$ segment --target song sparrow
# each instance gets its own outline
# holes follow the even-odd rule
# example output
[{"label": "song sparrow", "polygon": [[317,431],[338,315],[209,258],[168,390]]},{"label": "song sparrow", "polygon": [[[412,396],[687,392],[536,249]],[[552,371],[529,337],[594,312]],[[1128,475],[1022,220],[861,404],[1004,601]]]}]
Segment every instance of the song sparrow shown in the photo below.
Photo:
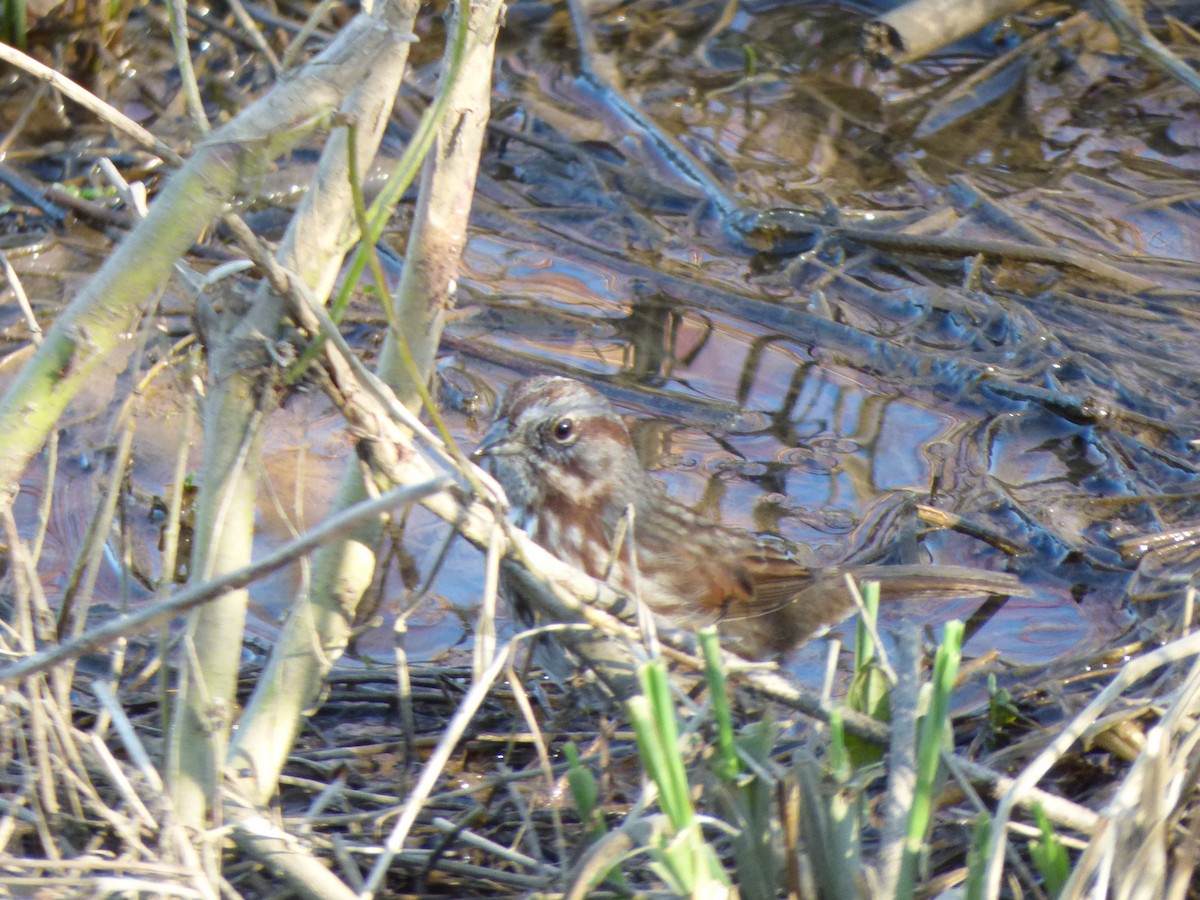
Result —
[{"label": "song sparrow", "polygon": [[[939,566],[856,566],[815,569],[801,564],[784,541],[759,538],[743,530],[714,524],[671,498],[641,465],[624,422],[606,398],[576,380],[541,375],[521,381],[509,388],[496,420],[475,451],[506,491],[515,521],[540,545],[596,578],[606,578],[625,594],[635,592],[629,547],[636,547],[638,596],[656,613],[674,625],[696,628],[718,621],[723,638],[745,655],[762,658],[789,650],[822,627],[841,621],[854,606],[844,575],[880,581],[885,594],[908,596],[931,592],[961,595],[1021,592],[1015,578],[1008,574]],[[636,525],[624,548],[614,554],[614,538],[632,506]]]}]

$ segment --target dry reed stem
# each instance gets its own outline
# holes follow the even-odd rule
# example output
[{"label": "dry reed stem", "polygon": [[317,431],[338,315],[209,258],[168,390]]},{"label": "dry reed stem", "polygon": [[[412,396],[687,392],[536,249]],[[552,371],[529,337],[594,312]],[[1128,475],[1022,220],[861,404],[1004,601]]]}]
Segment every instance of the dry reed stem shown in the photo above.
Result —
[{"label": "dry reed stem", "polygon": [[173,165],[179,166],[184,162],[183,158],[170,147],[128,117],[63,75],[10,46],[0,43],[0,61],[6,62],[51,85],[54,89],[118,131]]},{"label": "dry reed stem", "polygon": [[69,640],[24,657],[0,669],[0,685],[9,684],[77,658],[90,651],[106,647],[118,639],[130,637],[164,625],[184,611],[210,601],[230,589],[247,585],[313,551],[318,547],[356,528],[363,521],[387,513],[426,495],[445,490],[449,482],[444,477],[436,476],[430,480],[408,487],[400,487],[326,520],[268,555],[239,571],[228,573],[212,581],[181,589],[166,599],[133,612],[120,615]]},{"label": "dry reed stem", "polygon": [[[1200,632],[1196,632],[1132,660],[1122,667],[1115,678],[1080,711],[1036,758],[1032,760],[1006,790],[997,807],[992,826],[993,830],[988,852],[986,897],[998,898],[1002,873],[1002,862],[1007,844],[1007,826],[1013,807],[1028,796],[1033,787],[1085,732],[1104,710],[1136,682],[1162,667],[1200,654]],[[1111,840],[1109,829],[1104,828],[1105,840]]]},{"label": "dry reed stem", "polygon": [[[259,486],[258,469],[245,466],[244,455],[260,446],[264,416],[277,394],[270,389],[271,370],[246,361],[246,349],[285,331],[285,307],[265,283],[248,309],[208,335],[209,383],[205,422],[205,464],[197,505],[192,572],[207,579],[213,572],[234,570],[249,562],[254,528],[254,506]],[[300,280],[321,299],[327,297],[340,266],[351,221],[348,171],[368,164],[378,144],[407,61],[408,41],[398,38],[381,47],[359,81],[347,87],[337,109],[364,133],[362,145],[352,160],[344,129],[328,139],[313,185],[292,218],[277,253],[278,265],[297,272]],[[248,594],[236,590],[198,610],[189,620],[185,643],[195,641],[200,667],[183,666],[171,736],[168,775],[182,817],[195,825],[208,809],[217,805],[216,788],[226,764],[240,645],[227,639],[244,628]],[[382,4],[372,23],[387,27],[394,38],[411,37],[412,17],[401,12],[402,3]],[[274,789],[271,767],[247,765],[259,788]],[[266,255],[258,240],[239,222],[233,224],[243,243]],[[299,725],[271,729],[285,743]],[[243,732],[237,735],[243,757],[252,756]],[[246,723],[250,732],[261,715]],[[306,702],[310,692],[294,691]],[[261,714],[261,702],[251,708]]]},{"label": "dry reed stem", "polygon": [[523,635],[517,635],[513,641],[498,648],[491,665],[474,679],[471,688],[463,699],[450,722],[445,727],[437,746],[426,763],[405,804],[397,821],[384,845],[379,859],[373,867],[358,896],[362,900],[371,900],[380,890],[392,859],[401,849],[424,803],[431,793],[453,751],[508,660],[513,646]]}]

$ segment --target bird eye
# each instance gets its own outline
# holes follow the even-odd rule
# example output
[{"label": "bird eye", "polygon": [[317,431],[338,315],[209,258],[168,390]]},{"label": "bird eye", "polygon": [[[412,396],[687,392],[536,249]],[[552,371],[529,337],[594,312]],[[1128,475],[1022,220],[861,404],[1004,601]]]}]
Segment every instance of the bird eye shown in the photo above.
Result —
[{"label": "bird eye", "polygon": [[554,422],[551,431],[554,440],[563,444],[570,442],[576,436],[576,426],[574,420],[569,417],[563,417]]}]

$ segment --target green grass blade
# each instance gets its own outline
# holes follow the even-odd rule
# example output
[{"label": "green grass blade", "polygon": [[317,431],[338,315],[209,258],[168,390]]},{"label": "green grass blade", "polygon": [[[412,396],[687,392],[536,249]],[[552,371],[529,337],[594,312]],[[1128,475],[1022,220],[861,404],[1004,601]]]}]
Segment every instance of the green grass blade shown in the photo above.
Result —
[{"label": "green grass blade", "polygon": [[741,769],[737,756],[731,713],[718,637],[715,627],[710,626],[697,633],[706,664],[706,674],[717,731],[718,756],[714,768],[719,778],[727,782],[736,779]]},{"label": "green grass blade", "polygon": [[934,789],[944,737],[947,732],[949,708],[960,659],[964,627],[961,622],[954,620],[946,624],[935,659],[932,680],[932,693],[929,710],[920,723],[918,731],[918,760],[917,779],[912,808],[909,816],[906,842],[895,897],[899,900],[906,900],[913,895],[919,858],[932,817]]},{"label": "green grass blade", "polygon": [[1029,842],[1030,854],[1043,880],[1043,891],[1053,900],[1060,895],[1070,875],[1070,863],[1066,849],[1058,838],[1041,804],[1035,804],[1034,815],[1041,834],[1040,839]]}]

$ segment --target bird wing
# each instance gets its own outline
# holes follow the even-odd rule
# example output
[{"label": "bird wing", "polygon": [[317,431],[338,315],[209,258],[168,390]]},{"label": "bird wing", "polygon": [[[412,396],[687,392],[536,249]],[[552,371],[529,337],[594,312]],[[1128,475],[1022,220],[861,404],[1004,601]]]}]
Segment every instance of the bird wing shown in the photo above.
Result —
[{"label": "bird wing", "polygon": [[728,605],[724,619],[749,639],[748,644],[771,648],[776,652],[786,651],[821,630],[837,624],[853,612],[856,604],[846,576],[850,575],[857,584],[874,580],[880,583],[882,599],[886,601],[924,596],[1025,595],[1029,593],[1013,575],[958,566],[916,565],[849,566],[813,569],[771,547],[762,552],[747,555],[744,559],[746,573],[754,588],[752,596],[740,598]]}]

